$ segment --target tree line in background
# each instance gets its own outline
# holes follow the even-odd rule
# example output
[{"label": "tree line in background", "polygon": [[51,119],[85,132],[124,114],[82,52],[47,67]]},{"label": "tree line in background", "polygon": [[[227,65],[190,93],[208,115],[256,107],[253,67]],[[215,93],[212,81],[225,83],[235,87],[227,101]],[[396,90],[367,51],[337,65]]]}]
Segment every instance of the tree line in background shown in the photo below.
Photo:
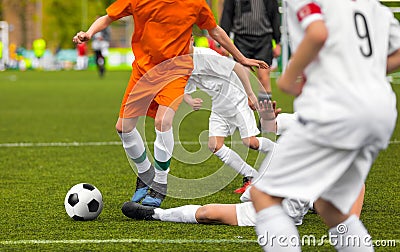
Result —
[{"label": "tree line in background", "polygon": [[[71,41],[74,34],[82,29],[86,30],[91,23],[93,22],[97,15],[103,15],[107,6],[111,4],[115,0],[74,0],[70,1],[60,0],[0,0],[0,20],[5,20],[6,16],[6,12],[12,12],[20,22],[18,26],[13,28],[21,30],[21,46],[28,47],[28,33],[34,24],[41,21],[41,29],[42,37],[47,41],[49,47],[58,48],[71,48],[74,46]],[[41,9],[41,14],[37,11],[38,5]],[[29,13],[29,10],[33,10],[33,13]]]},{"label": "tree line in background", "polygon": [[[19,27],[13,27],[21,31],[21,46],[28,47],[28,31],[32,28],[32,24],[37,23],[41,18],[42,36],[48,43],[48,47],[53,49],[64,48],[73,48],[74,46],[71,41],[72,36],[81,29],[85,31],[92,22],[93,22],[97,15],[101,15],[105,14],[105,8],[116,0],[82,0],[78,1],[74,0],[70,1],[60,0],[0,0],[0,20],[5,20],[6,12],[11,11],[20,20]],[[40,18],[38,13],[34,11],[31,15],[28,15],[29,7],[34,10],[38,5],[41,6],[41,11]],[[391,7],[399,7],[399,2],[385,2],[384,4]],[[396,13],[396,17],[400,20],[400,13]]]}]

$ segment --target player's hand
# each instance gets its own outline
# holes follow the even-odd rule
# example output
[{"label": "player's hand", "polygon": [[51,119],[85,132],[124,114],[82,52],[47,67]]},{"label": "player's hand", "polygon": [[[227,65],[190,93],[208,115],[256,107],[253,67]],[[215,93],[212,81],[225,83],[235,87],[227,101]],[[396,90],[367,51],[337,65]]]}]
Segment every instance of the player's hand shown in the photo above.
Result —
[{"label": "player's hand", "polygon": [[260,101],[259,108],[259,113],[261,120],[261,126],[262,132],[276,132],[276,120],[275,120],[277,116],[281,111],[281,109],[280,108],[276,109],[276,101],[266,100],[262,100],[264,101]]},{"label": "player's hand", "polygon": [[253,71],[252,67],[254,67],[264,69],[268,69],[269,67],[269,65],[265,62],[260,60],[244,58],[245,59],[239,62],[242,64],[242,65],[250,67]]},{"label": "player's hand", "polygon": [[280,56],[281,54],[281,48],[280,44],[277,44],[275,48],[273,50],[273,57],[276,58]]},{"label": "player's hand", "polygon": [[74,43],[79,44],[90,40],[91,37],[85,32],[81,31],[79,32],[73,37],[73,41]]},{"label": "player's hand", "polygon": [[197,111],[198,110],[202,107],[203,100],[200,98],[196,98],[194,99],[193,100],[193,101],[191,105],[193,109],[193,110]]},{"label": "player's hand", "polygon": [[275,119],[282,110],[281,108],[277,108],[276,105],[277,104],[276,101],[266,100],[264,100],[259,102],[259,107],[258,111],[259,113],[261,118],[265,120],[271,120]]},{"label": "player's hand", "polygon": [[253,94],[255,93],[251,94],[252,95],[248,96],[248,104],[250,108],[254,111],[254,110],[258,110],[259,109],[258,100],[256,96]]},{"label": "player's hand", "polygon": [[[275,100],[274,102],[273,102],[269,100],[263,100],[259,102],[259,114],[261,119],[266,120],[274,120],[276,117],[275,110],[276,104]],[[274,104],[275,101],[275,105]]]}]

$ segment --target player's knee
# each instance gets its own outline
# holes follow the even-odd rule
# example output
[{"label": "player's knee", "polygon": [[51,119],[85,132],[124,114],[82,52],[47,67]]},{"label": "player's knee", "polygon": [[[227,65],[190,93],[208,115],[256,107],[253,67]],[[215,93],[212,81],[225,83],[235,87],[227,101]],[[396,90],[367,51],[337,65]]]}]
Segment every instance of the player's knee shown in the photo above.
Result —
[{"label": "player's knee", "polygon": [[205,205],[198,208],[198,210],[196,212],[196,219],[198,223],[207,223],[211,222],[211,219],[209,205]]},{"label": "player's knee", "polygon": [[209,141],[208,143],[208,147],[211,152],[214,153],[221,149],[223,145],[223,143],[221,144],[214,141]]},{"label": "player's knee", "polygon": [[242,141],[245,146],[254,150],[258,150],[259,146],[259,142],[257,138],[253,136],[254,137],[244,138],[243,137]]},{"label": "player's knee", "polygon": [[135,125],[131,125],[127,123],[123,125],[123,124],[118,121],[115,126],[116,130],[118,133],[122,133],[131,132],[135,127]]},{"label": "player's knee", "polygon": [[115,126],[116,130],[118,133],[122,133],[123,132],[122,127],[122,123],[119,122],[121,121],[117,121],[117,122]]},{"label": "player's knee", "polygon": [[209,150],[213,153],[216,152],[216,143],[211,141],[208,142],[208,146]]},{"label": "player's knee", "polygon": [[155,126],[156,129],[160,131],[167,131],[172,128],[172,121],[166,120],[163,118],[158,118],[156,117],[154,122]]}]

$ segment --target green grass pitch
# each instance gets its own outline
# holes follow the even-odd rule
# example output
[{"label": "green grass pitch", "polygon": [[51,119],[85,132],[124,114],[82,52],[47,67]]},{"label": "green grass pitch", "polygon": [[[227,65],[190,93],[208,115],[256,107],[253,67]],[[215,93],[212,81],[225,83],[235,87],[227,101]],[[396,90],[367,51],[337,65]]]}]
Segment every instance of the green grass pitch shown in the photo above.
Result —
[{"label": "green grass pitch", "polygon": [[[7,72],[0,72],[0,251],[157,251],[260,251],[253,227],[234,227],[219,225],[201,225],[136,221],[126,218],[120,211],[122,203],[130,199],[134,186],[135,178],[114,127],[122,97],[130,72],[108,72],[103,80],[93,71],[32,72]],[[400,197],[400,129],[398,124],[388,148],[379,154],[366,183],[366,194],[364,208],[361,218],[375,240],[395,240],[397,247],[376,247],[376,251],[398,251],[400,244],[400,219],[399,215]],[[193,113],[186,104],[182,104],[177,115],[179,123],[173,127],[179,133],[174,137],[179,138],[175,152],[177,159],[172,162],[171,175],[178,178],[193,179],[207,177],[222,168],[222,162],[210,154],[203,142],[207,140],[207,132],[209,111],[205,110]],[[63,204],[65,195],[71,186],[83,182],[92,183],[103,193],[104,210],[95,221],[81,222],[74,221],[67,216]],[[167,197],[162,206],[168,208],[186,204],[235,203],[239,201],[239,196],[232,193],[241,183],[241,177],[230,174],[226,185],[221,189],[194,199],[182,197]],[[308,214],[299,230],[301,235],[313,235],[318,238],[326,234],[326,229],[317,214]],[[154,123],[149,118],[141,122],[150,154],[152,153],[154,134]],[[238,136],[233,136],[231,146],[238,148],[250,164],[257,166],[260,160],[257,152],[244,150],[236,141]],[[274,85],[274,97],[285,112],[292,112],[292,98],[280,93]],[[328,243],[322,246],[305,246],[303,251],[334,251]],[[186,184],[183,190],[176,190],[174,195],[183,194],[195,189]],[[393,88],[400,100],[400,85],[394,84]],[[205,108],[211,103],[206,98]]]}]

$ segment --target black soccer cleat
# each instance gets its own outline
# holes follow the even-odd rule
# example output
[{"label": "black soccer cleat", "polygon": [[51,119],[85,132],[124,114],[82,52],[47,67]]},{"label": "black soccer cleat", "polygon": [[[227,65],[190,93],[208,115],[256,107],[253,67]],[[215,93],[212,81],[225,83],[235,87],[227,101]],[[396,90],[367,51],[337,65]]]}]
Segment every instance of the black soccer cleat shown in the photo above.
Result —
[{"label": "black soccer cleat", "polygon": [[138,220],[156,220],[151,216],[153,216],[155,207],[148,206],[144,206],[140,204],[133,202],[125,202],[122,207],[122,211],[124,215],[130,218]]}]

